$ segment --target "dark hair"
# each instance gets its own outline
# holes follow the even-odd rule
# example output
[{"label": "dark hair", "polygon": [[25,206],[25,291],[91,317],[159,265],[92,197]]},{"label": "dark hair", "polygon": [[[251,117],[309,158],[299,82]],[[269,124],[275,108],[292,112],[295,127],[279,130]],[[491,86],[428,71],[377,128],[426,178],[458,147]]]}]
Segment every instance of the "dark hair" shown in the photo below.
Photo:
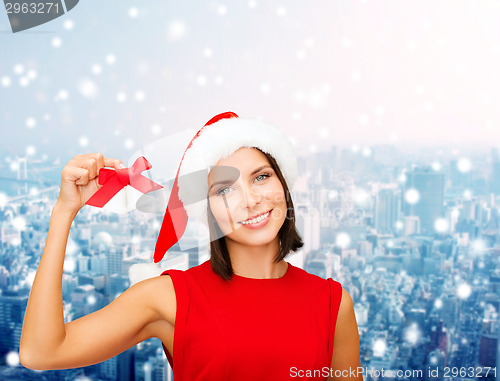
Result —
[{"label": "dark hair", "polygon": [[[283,186],[286,199],[287,209],[285,220],[278,233],[279,245],[279,250],[273,260],[276,263],[285,258],[289,253],[301,248],[304,244],[295,226],[295,211],[290,192],[288,186],[276,161],[272,156],[256,147],[251,147],[257,149],[265,155],[271,166]],[[207,195],[207,213],[210,236],[210,259],[212,270],[225,280],[231,280],[234,272],[231,263],[224,236],[210,209],[209,201]]]}]

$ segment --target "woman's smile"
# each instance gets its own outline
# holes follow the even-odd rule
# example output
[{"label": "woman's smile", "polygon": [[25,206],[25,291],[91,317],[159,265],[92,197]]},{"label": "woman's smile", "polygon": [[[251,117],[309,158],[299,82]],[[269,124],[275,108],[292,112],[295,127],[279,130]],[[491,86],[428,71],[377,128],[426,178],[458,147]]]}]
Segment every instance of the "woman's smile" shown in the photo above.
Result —
[{"label": "woman's smile", "polygon": [[268,221],[270,220],[271,216],[272,209],[267,212],[258,216],[258,217],[244,221],[240,222],[240,224],[241,224],[247,228],[252,229],[258,229],[267,225]]}]

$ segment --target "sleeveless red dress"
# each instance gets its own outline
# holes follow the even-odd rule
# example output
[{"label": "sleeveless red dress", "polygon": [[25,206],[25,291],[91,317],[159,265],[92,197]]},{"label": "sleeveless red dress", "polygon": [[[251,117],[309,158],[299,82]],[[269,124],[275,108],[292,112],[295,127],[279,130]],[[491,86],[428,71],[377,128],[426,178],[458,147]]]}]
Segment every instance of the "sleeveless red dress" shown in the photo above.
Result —
[{"label": "sleeveless red dress", "polygon": [[[209,259],[203,263],[185,271],[169,269],[160,275],[170,274],[175,289],[177,306],[172,357],[163,345],[163,349],[174,372],[174,381],[271,381],[306,379],[311,380],[327,380],[333,352],[333,342],[338,311],[342,294],[341,284],[331,278],[325,279],[290,264],[284,276],[273,279],[256,279],[233,275],[232,281],[226,281],[213,272]],[[316,369],[316,378],[310,377]]]}]

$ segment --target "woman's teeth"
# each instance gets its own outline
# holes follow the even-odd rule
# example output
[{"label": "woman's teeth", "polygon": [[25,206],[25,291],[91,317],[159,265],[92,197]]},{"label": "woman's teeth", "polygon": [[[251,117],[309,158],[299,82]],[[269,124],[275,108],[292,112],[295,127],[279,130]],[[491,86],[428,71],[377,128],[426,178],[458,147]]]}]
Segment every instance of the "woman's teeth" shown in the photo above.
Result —
[{"label": "woman's teeth", "polygon": [[252,224],[257,223],[261,221],[266,218],[269,214],[271,212],[268,212],[258,217],[248,221],[246,221],[240,222],[243,224]]}]

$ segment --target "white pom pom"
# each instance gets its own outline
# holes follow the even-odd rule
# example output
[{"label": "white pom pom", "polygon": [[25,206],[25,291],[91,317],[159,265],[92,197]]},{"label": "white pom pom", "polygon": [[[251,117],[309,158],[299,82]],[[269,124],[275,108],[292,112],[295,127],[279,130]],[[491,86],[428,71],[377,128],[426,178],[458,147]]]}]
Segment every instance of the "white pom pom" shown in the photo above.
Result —
[{"label": "white pom pom", "polygon": [[130,284],[132,287],[132,285],[141,281],[147,279],[160,275],[162,271],[158,264],[151,263],[139,263],[132,265],[129,269],[129,273],[128,271]]}]

